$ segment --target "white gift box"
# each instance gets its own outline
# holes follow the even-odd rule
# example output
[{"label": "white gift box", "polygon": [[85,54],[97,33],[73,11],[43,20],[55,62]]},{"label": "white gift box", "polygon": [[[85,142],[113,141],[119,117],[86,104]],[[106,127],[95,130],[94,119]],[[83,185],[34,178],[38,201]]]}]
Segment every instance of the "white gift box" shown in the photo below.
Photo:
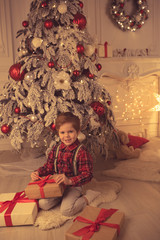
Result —
[{"label": "white gift box", "polygon": [[100,44],[98,46],[98,55],[99,57],[108,58],[113,56],[112,46],[107,42],[105,42],[104,45]]},{"label": "white gift box", "polygon": [[[23,194],[18,193],[4,193],[0,194],[0,226],[9,226],[28,225],[33,225],[35,221],[38,211],[38,205],[36,200],[29,200],[29,199],[25,197],[26,198],[22,197],[25,195],[24,192],[20,192]],[[15,196],[19,195],[18,194],[21,196],[19,198],[15,200]],[[3,210],[4,208],[6,209],[5,210]],[[5,204],[6,206],[6,208],[5,208]]]}]

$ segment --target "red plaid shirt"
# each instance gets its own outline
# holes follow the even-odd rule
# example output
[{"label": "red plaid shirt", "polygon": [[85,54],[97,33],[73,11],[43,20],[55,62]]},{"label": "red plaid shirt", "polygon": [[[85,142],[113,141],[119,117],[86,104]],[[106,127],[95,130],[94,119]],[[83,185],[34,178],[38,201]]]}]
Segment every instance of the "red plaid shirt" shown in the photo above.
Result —
[{"label": "red plaid shirt", "polygon": [[80,143],[79,144],[78,138],[74,143],[69,146],[67,146],[63,143],[61,143],[57,159],[57,172],[55,172],[54,165],[56,150],[58,145],[54,146],[50,152],[48,156],[47,162],[41,167],[36,171],[38,171],[40,176],[45,176],[51,174],[64,174],[71,179],[73,187],[74,186],[80,186],[87,183],[92,180],[93,174],[93,160],[91,156],[88,152],[84,145],[79,149],[77,156],[77,174],[78,175],[74,176],[73,166],[73,162],[74,154],[76,150]]}]

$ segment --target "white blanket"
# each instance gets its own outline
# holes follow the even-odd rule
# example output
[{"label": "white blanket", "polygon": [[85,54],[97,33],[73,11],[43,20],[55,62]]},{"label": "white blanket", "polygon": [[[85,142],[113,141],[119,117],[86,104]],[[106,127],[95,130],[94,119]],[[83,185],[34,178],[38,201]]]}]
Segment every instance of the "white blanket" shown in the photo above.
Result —
[{"label": "white blanket", "polygon": [[137,159],[133,159],[121,161],[115,163],[115,167],[112,169],[107,170],[103,171],[103,175],[110,177],[117,177],[122,178],[139,180],[146,181],[160,182],[160,138],[152,138],[151,140],[142,147],[142,151],[140,157]]}]

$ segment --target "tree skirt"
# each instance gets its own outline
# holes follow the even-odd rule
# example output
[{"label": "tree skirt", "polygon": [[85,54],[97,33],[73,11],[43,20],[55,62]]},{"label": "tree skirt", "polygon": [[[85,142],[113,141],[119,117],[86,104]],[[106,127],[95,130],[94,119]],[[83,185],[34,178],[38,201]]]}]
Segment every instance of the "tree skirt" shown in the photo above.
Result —
[{"label": "tree skirt", "polygon": [[[107,203],[111,202],[117,198],[117,194],[119,193],[121,189],[121,185],[117,182],[113,181],[107,181],[99,182],[94,179],[90,182],[90,183],[86,185],[85,190],[90,189],[101,192],[101,195],[96,198],[90,205],[95,207],[98,206],[103,203]],[[62,215],[59,210],[60,206],[58,206],[48,211],[46,211],[40,210],[37,217],[35,222],[35,226],[39,227],[42,230],[48,230],[54,228],[60,227],[62,225],[67,221],[76,217],[77,216],[67,217]]]},{"label": "tree skirt", "polygon": [[159,138],[155,138],[145,145],[139,158],[135,159],[120,161],[115,164],[115,168],[103,171],[103,175],[110,177],[116,177],[128,179],[140,180],[145,181],[160,182],[160,150],[159,148],[160,144],[160,140]]}]

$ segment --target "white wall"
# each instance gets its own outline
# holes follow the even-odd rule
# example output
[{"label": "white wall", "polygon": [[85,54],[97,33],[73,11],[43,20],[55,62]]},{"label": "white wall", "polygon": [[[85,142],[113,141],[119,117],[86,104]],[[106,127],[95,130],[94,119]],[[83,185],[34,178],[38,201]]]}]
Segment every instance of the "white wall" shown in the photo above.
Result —
[{"label": "white wall", "polygon": [[[86,6],[86,12],[88,16],[88,24],[89,30],[92,35],[97,35],[98,39],[98,42],[103,44],[106,41],[110,43],[113,47],[113,49],[125,49],[123,48],[132,49],[141,49],[146,48],[151,49],[152,55],[156,56],[160,56],[160,26],[159,28],[160,16],[159,12],[160,10],[160,0],[147,0],[150,12],[148,20],[145,23],[143,27],[135,32],[128,31],[124,32],[120,29],[114,24],[109,12],[112,1],[110,0],[85,0]],[[125,4],[129,9],[131,0],[126,2]]]},{"label": "white wall", "polygon": [[[160,61],[160,29],[159,25],[160,19],[160,0],[148,0],[149,7],[150,11],[149,19],[145,23],[143,27],[135,32],[124,32],[119,29],[111,20],[109,12],[111,0],[84,0],[84,10],[87,17],[87,26],[90,34],[96,38],[98,42],[102,44],[107,41],[111,44],[113,49],[125,49],[123,48],[132,49],[137,49],[146,48],[151,49],[151,53],[152,57],[156,57],[155,64]],[[20,39],[16,39],[16,32],[24,27],[22,27],[23,20],[25,20],[29,11],[29,7],[32,0],[0,0],[1,7],[0,10],[0,78],[0,88],[4,83],[7,79],[8,74],[8,70],[14,61],[16,55],[19,44]],[[99,60],[103,62],[103,69],[102,71],[104,74],[108,66],[118,64],[121,59],[103,59],[105,58]],[[158,119],[157,114],[151,121],[155,126],[152,132],[156,132],[156,130],[158,123]],[[140,67],[140,71],[144,72],[148,70],[148,65],[143,65],[145,66]],[[119,123],[125,129],[129,129],[127,124],[122,124],[120,118]],[[126,58],[125,61],[132,63],[133,58]],[[119,73],[121,69],[116,68],[116,72]],[[112,90],[108,85],[108,89],[114,94]],[[130,3],[127,0],[126,5]],[[107,88],[107,79],[105,85]],[[157,69],[159,71],[159,64]],[[118,120],[118,114],[117,117]]]},{"label": "white wall", "polygon": [[9,0],[0,0],[0,89],[1,89],[5,81],[7,81],[8,75],[8,70],[13,61],[13,57],[12,38],[12,33],[10,17],[10,4]]},{"label": "white wall", "polygon": [[25,20],[26,20],[27,15],[29,12],[30,3],[33,2],[30,0],[10,0],[11,15],[12,31],[13,50],[13,52],[14,60],[17,53],[17,48],[18,50],[20,38],[16,38],[17,32],[19,30],[25,28],[22,26],[22,22]]}]

